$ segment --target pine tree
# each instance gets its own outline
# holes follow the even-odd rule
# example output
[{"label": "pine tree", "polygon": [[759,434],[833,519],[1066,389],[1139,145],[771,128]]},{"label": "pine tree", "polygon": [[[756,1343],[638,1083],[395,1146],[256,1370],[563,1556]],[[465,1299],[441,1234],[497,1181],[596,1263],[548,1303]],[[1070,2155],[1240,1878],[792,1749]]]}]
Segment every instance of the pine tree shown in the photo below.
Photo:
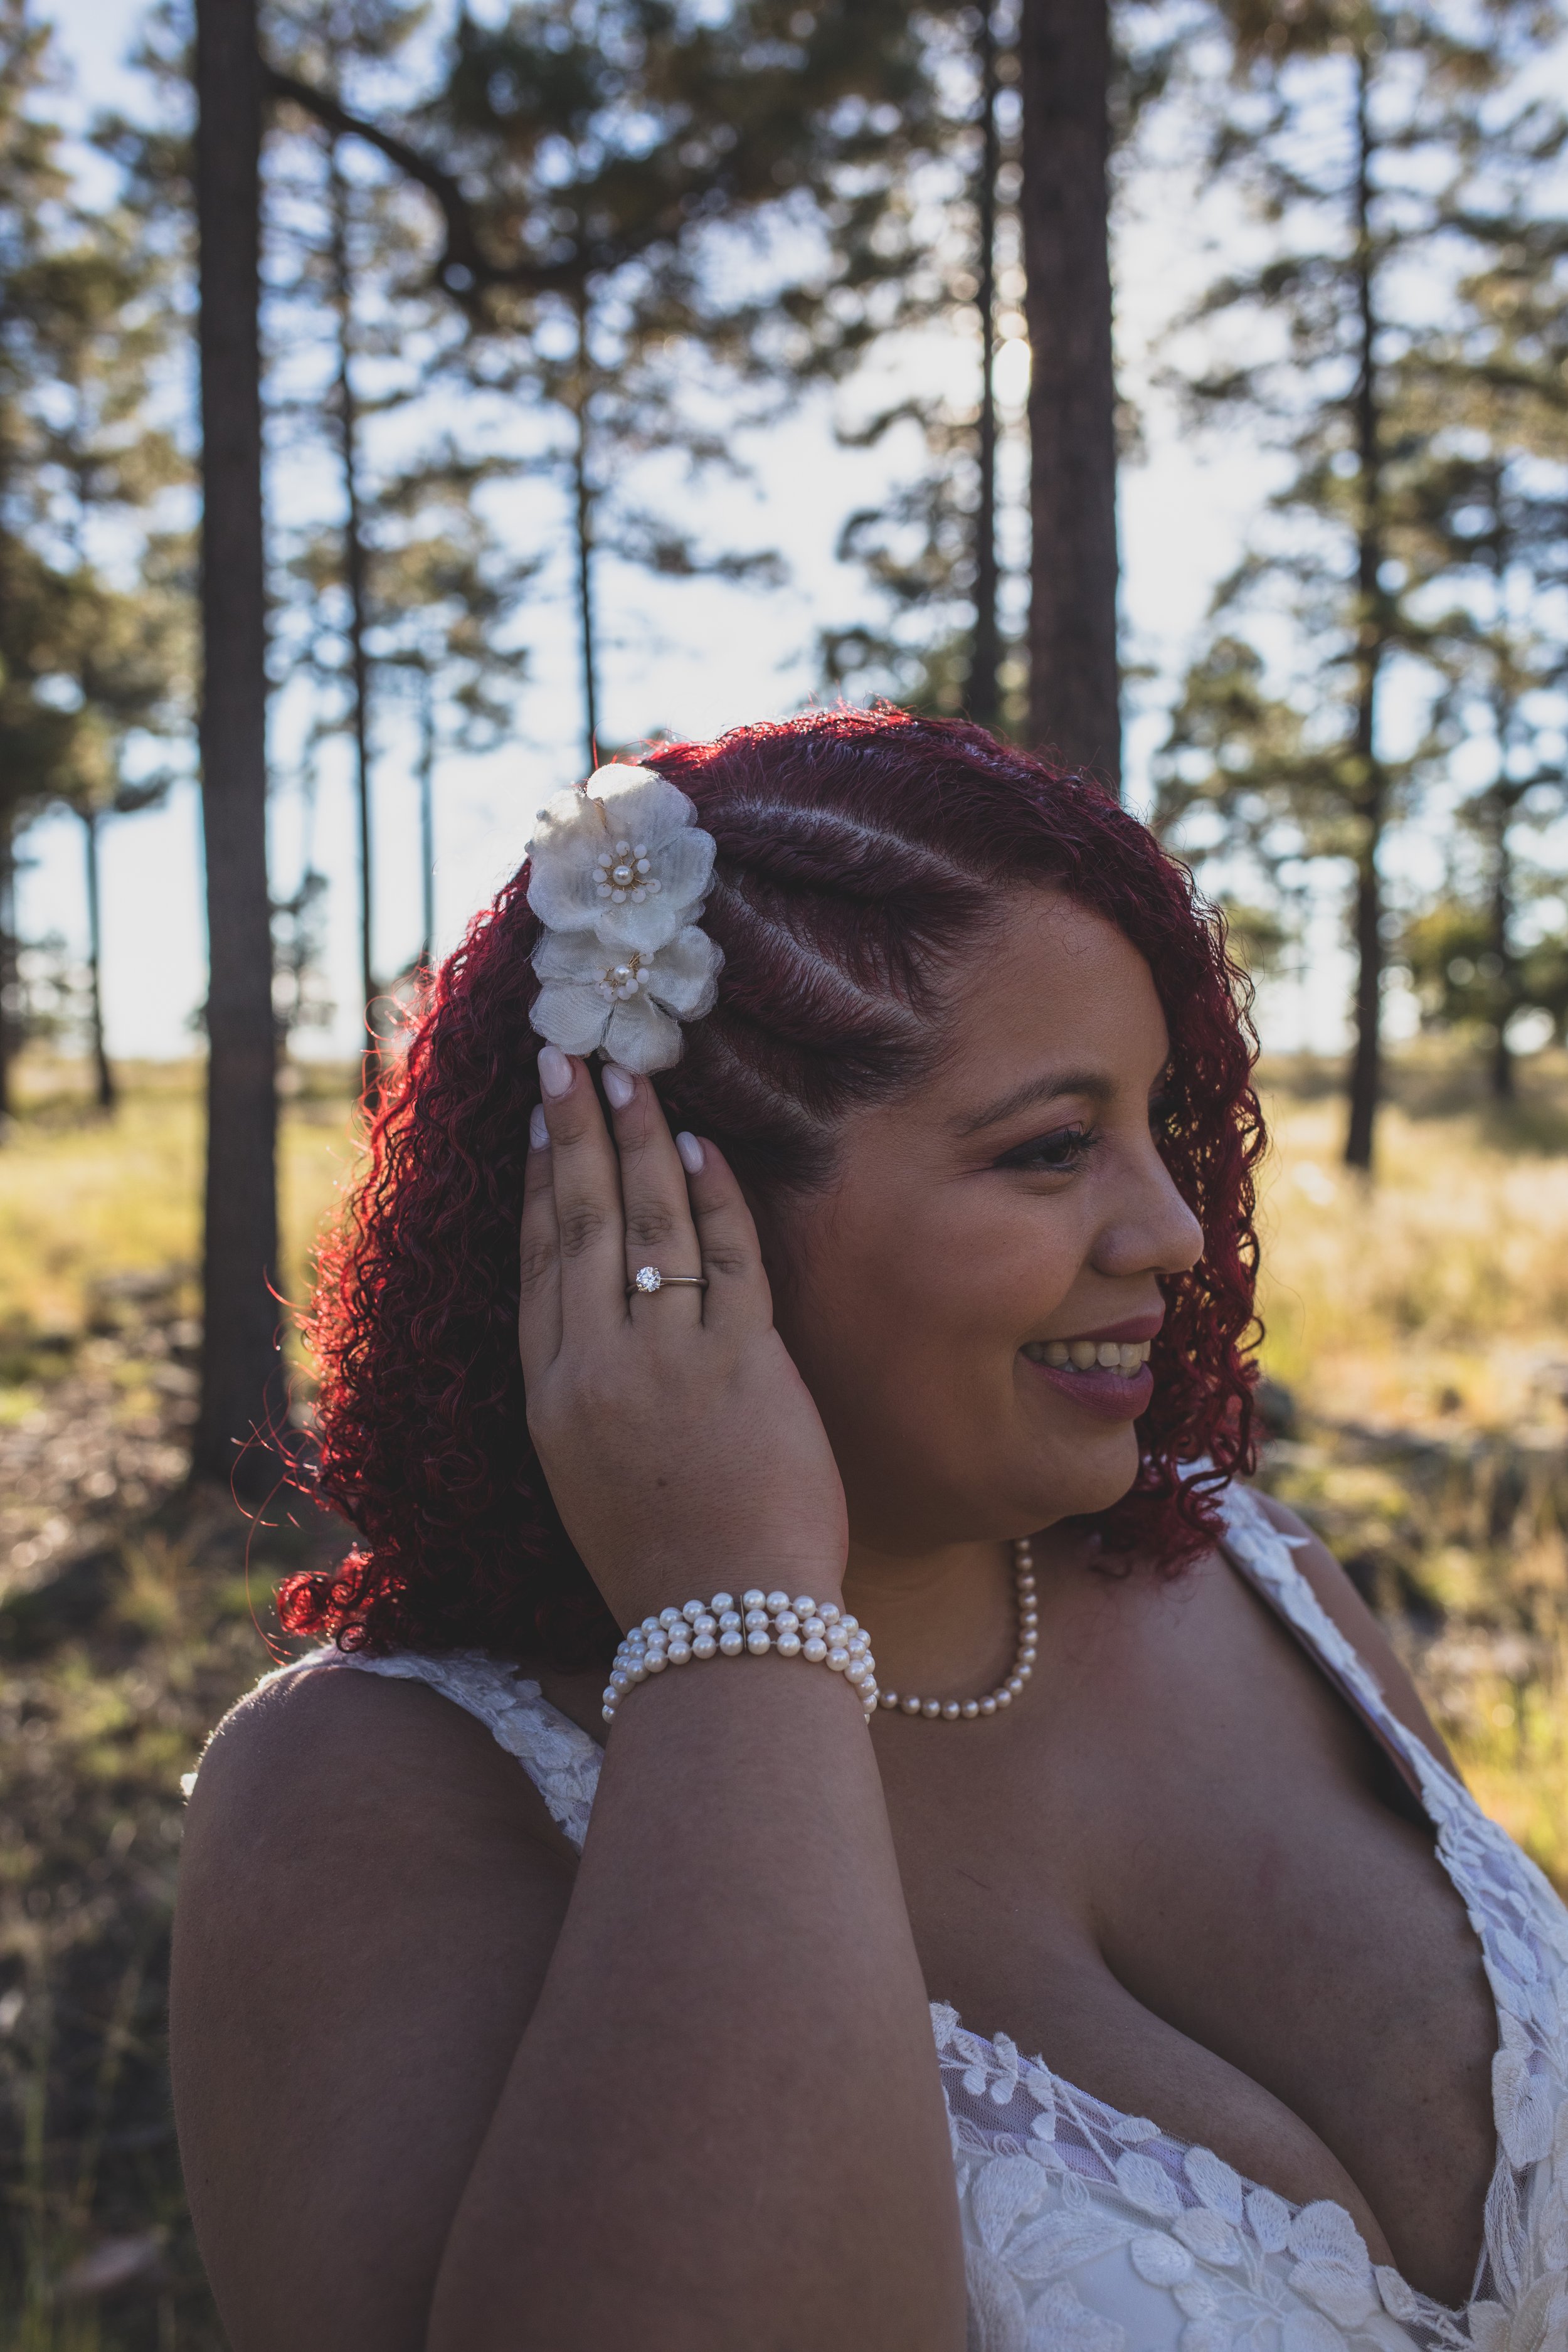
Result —
[{"label": "pine tree", "polygon": [[[888,327],[923,257],[907,207],[910,160],[946,142],[952,130],[935,91],[926,26],[890,0],[826,0],[806,8],[753,0],[701,21],[641,0],[526,0],[492,26],[459,16],[434,95],[392,117],[351,110],[309,72],[273,67],[273,90],[341,136],[352,133],[435,200],[443,236],[430,275],[468,319],[468,381],[529,393],[563,409],[587,757],[598,735],[599,667],[595,604],[595,557],[607,552],[671,577],[701,573],[765,582],[776,573],[767,551],[705,551],[668,518],[612,512],[611,478],[624,452],[679,446],[695,464],[723,462],[758,396],[844,371]],[[742,225],[780,266],[772,288],[739,298],[721,292],[722,273],[703,267],[716,236]],[[731,413],[723,434],[689,422],[691,377],[703,367],[725,375]]]},{"label": "pine tree", "polygon": [[[125,751],[132,739],[184,730],[189,704],[188,589],[183,547],[172,534],[153,528],[159,494],[184,477],[184,468],[167,432],[147,420],[153,369],[167,347],[167,285],[163,257],[149,247],[128,213],[120,210],[72,221],[68,236],[46,257],[38,280],[39,354],[47,371],[50,395],[37,419],[33,470],[40,504],[37,536],[51,551],[61,586],[55,677],[73,697],[78,721],[58,793],[81,823],[89,936],[89,1036],[99,1109],[113,1110],[117,1094],[105,1041],[100,844],[105,819],[145,809],[163,795],[169,773],[143,763],[140,775],[127,772]],[[118,571],[134,570],[134,588],[117,587],[104,567],[106,550],[130,537],[135,549],[114,549]]]},{"label": "pine tree", "polygon": [[1421,499],[1425,563],[1448,593],[1429,625],[1429,646],[1445,677],[1445,715],[1473,781],[1458,801],[1446,892],[1405,929],[1402,943],[1429,1024],[1467,1029],[1485,1038],[1492,1095],[1506,1102],[1516,1090],[1510,1022],[1532,1009],[1562,1026],[1568,922],[1542,920],[1543,905],[1560,904],[1562,866],[1542,852],[1568,800],[1560,699],[1568,667],[1568,221],[1529,205],[1529,180],[1554,163],[1564,128],[1532,107],[1511,130],[1510,161],[1526,183],[1489,211],[1467,204],[1464,226],[1486,247],[1484,264],[1466,281],[1449,330],[1408,353],[1398,373],[1405,407],[1429,450]]},{"label": "pine tree", "polygon": [[202,469],[203,478],[201,749],[209,952],[207,1120],[204,1251],[205,1338],[193,1474],[258,1487],[271,1475],[265,1454],[251,1445],[254,1432],[280,1433],[287,1414],[278,1345],[277,1098],[271,924],[267,852],[266,635],[259,337],[259,210],[262,89],[254,0],[196,0],[195,188],[199,246]]},{"label": "pine tree", "polygon": [[1029,398],[1031,470],[1030,731],[1033,739],[1121,785],[1115,423],[1110,247],[1110,182],[1112,52],[1109,0],[1023,0],[1019,46],[1024,129],[1021,207],[1032,368]]},{"label": "pine tree", "polygon": [[[374,502],[367,426],[387,395],[368,401],[361,381],[367,363],[381,361],[427,329],[429,302],[411,302],[400,279],[411,264],[413,238],[390,187],[353,173],[342,137],[309,119],[309,155],[268,163],[277,257],[292,251],[293,284],[273,294],[328,329],[331,382],[324,410],[310,403],[330,441],[342,499],[342,562],[333,569],[343,600],[345,716],[352,751],[359,856],[361,989],[373,1045],[378,1026],[374,841],[374,678],[368,641],[375,551],[371,517]],[[426,12],[401,0],[271,0],[260,28],[268,56],[286,72],[342,100],[353,81],[395,67]]]},{"label": "pine tree", "polygon": [[58,132],[37,108],[49,68],[47,37],[22,4],[0,13],[0,139],[6,197],[0,219],[0,815],[5,995],[0,1002],[0,1087],[11,1060],[17,979],[14,899],[16,830],[50,803],[65,803],[82,819],[89,927],[89,1024],[100,1108],[113,1108],[113,1080],[104,1046],[98,835],[105,814],[145,805],[159,785],[128,777],[123,756],[128,738],[179,724],[184,671],[179,593],[169,566],[173,550],[145,536],[146,509],[179,469],[167,439],[143,418],[149,368],[163,344],[158,261],[124,212],[89,213],[77,206],[58,158]]},{"label": "pine tree", "polygon": [[[1488,101],[1538,49],[1542,23],[1533,7],[1498,7],[1479,27],[1435,0],[1413,8],[1319,0],[1287,16],[1248,4],[1232,8],[1237,82],[1213,139],[1213,169],[1246,190],[1269,247],[1261,261],[1224,277],[1202,306],[1214,355],[1187,383],[1194,408],[1209,422],[1262,426],[1286,456],[1289,473],[1271,502],[1271,521],[1216,601],[1216,638],[1190,677],[1164,758],[1163,819],[1173,824],[1201,800],[1218,826],[1217,844],[1348,862],[1353,874],[1351,932],[1356,964],[1346,1162],[1370,1169],[1382,1079],[1382,996],[1388,942],[1383,862],[1388,834],[1432,772],[1441,744],[1433,735],[1394,755],[1383,707],[1392,677],[1428,664],[1423,603],[1432,593],[1428,546],[1420,528],[1426,447],[1400,416],[1395,362],[1421,336],[1438,287],[1462,273],[1465,222],[1449,192],[1475,170],[1486,146]],[[1283,621],[1293,637],[1293,674],[1270,693],[1257,649]]]},{"label": "pine tree", "polygon": [[0,0],[0,1117],[12,1108],[11,1078],[21,1005],[16,904],[16,840],[21,828],[52,799],[66,773],[75,726],[72,715],[38,691],[50,672],[47,641],[59,592],[33,540],[39,515],[36,474],[37,397],[49,374],[40,342],[49,212],[68,193],[58,128],[41,110],[49,73],[48,34],[26,0]]}]

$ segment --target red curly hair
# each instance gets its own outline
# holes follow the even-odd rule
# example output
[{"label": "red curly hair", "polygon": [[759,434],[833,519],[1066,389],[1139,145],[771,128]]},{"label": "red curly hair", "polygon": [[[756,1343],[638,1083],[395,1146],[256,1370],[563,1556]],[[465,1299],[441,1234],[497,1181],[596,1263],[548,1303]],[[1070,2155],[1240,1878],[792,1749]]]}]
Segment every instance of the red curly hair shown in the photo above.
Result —
[{"label": "red curly hair", "polygon": [[[718,850],[704,923],[726,957],[717,1009],[688,1029],[683,1060],[657,1082],[674,1121],[714,1139],[749,1188],[813,1190],[831,1172],[837,1124],[847,1111],[918,1083],[937,1049],[942,964],[994,908],[997,884],[1052,887],[1115,924],[1148,960],[1172,1040],[1164,1159],[1205,1234],[1200,1263],[1169,1281],[1136,1483],[1117,1505],[1089,1522],[1103,1551],[1174,1572],[1214,1539],[1216,1488],[1251,1466],[1255,1168],[1263,1149],[1247,986],[1187,871],[1095,782],[1025,755],[974,726],[880,710],[819,712],[658,750],[647,761],[689,794]],[[610,1657],[617,1631],[563,1531],[528,1435],[516,1339],[518,1234],[530,1111],[540,1097],[530,1019],[539,927],[527,904],[527,867],[510,880],[440,971],[372,1126],[369,1163],[343,1227],[323,1242],[306,1333],[321,1374],[313,1484],[363,1538],[335,1573],[289,1578],[278,1601],[284,1629],[355,1648],[477,1649],[574,1668]]]}]

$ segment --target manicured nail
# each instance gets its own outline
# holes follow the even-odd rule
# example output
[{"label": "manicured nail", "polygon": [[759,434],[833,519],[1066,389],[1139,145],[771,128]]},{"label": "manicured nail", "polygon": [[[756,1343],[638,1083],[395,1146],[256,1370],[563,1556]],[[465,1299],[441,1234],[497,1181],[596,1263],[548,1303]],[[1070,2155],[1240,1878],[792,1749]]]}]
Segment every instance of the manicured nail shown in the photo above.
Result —
[{"label": "manicured nail", "polygon": [[537,1059],[542,1089],[546,1097],[558,1098],[570,1090],[573,1081],[573,1068],[570,1059],[555,1045],[547,1044],[542,1049]]},{"label": "manicured nail", "polygon": [[704,1146],[696,1136],[686,1130],[676,1136],[676,1144],[679,1155],[688,1173],[694,1176],[700,1172],[705,1163]]},{"label": "manicured nail", "polygon": [[542,1106],[535,1105],[531,1111],[529,1124],[530,1147],[536,1151],[549,1149],[550,1139],[548,1127]]},{"label": "manicured nail", "polygon": [[633,1098],[636,1091],[634,1078],[619,1066],[607,1062],[604,1066],[602,1075],[605,1093],[612,1106],[617,1109],[625,1109]]}]

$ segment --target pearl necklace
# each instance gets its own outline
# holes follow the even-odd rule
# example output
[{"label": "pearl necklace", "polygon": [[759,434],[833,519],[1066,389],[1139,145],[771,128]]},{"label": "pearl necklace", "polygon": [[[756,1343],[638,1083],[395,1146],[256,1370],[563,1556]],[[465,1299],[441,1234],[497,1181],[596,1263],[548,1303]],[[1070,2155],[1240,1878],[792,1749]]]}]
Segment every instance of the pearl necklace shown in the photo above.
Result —
[{"label": "pearl necklace", "polygon": [[929,1719],[951,1721],[991,1717],[1012,1705],[1031,1675],[1037,1654],[1037,1617],[1032,1549],[1028,1538],[1018,1538],[1013,1544],[1017,1622],[1017,1640],[1012,1671],[1001,1684],[979,1700],[941,1702],[888,1689],[879,1690],[880,1706]]}]

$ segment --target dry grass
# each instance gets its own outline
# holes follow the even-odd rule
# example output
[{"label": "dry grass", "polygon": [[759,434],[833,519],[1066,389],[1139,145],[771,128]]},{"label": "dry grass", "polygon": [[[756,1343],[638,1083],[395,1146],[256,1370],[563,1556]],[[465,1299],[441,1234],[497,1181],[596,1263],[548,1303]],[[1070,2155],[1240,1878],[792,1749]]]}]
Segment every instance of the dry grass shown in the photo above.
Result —
[{"label": "dry grass", "polygon": [[1312,1517],[1390,1623],[1480,1801],[1568,1891],[1568,1063],[1552,1055],[1531,1067],[1521,1104],[1504,1111],[1486,1103],[1463,1070],[1418,1064],[1402,1072],[1382,1127],[1374,1185],[1338,1166],[1342,1112],[1310,1068],[1275,1070],[1265,1097],[1277,1144],[1264,1186],[1266,1371],[1294,1393],[1300,1424],[1269,1449],[1267,1483]]},{"label": "dry grass", "polygon": [[[74,1070],[46,1065],[27,1070],[23,1116],[0,1160],[0,1330],[76,1336],[91,1327],[101,1279],[175,1269],[192,1282],[199,1261],[203,1117],[196,1065],[124,1066],[124,1105],[111,1122],[85,1107]],[[279,1150],[279,1209],[286,1282],[296,1294],[302,1286],[310,1245],[355,1159],[349,1073],[329,1066],[295,1077],[285,1103]]]},{"label": "dry grass", "polygon": [[[265,1663],[256,1627],[278,1572],[331,1540],[322,1530],[279,1526],[247,1539],[233,1513],[180,1498],[181,1446],[191,1403],[201,1128],[194,1070],[130,1072],[126,1108],[112,1127],[83,1115],[73,1073],[37,1069],[29,1108],[0,1150],[0,2352],[222,2352],[184,2214],[164,2077],[163,1992],[184,1772],[207,1727]],[[1268,1073],[1277,1149],[1265,1182],[1267,1371],[1293,1395],[1294,1423],[1271,1444],[1264,1476],[1316,1520],[1394,1631],[1485,1805],[1568,1887],[1568,1062],[1533,1066],[1523,1108],[1499,1118],[1463,1075],[1436,1065],[1401,1071],[1371,1190],[1338,1169],[1341,1113],[1322,1074],[1301,1066]],[[345,1074],[328,1073],[289,1105],[282,1134],[286,1280],[301,1287],[310,1241],[353,1159]]]}]

